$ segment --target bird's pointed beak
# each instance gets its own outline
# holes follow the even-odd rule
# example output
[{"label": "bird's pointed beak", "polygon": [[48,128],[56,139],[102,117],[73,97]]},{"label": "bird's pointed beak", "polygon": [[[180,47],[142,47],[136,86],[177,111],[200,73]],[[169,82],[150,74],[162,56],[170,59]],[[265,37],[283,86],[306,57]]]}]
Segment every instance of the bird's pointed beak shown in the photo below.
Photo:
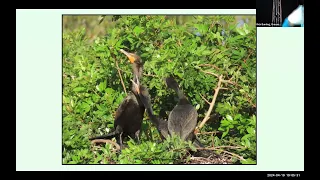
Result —
[{"label": "bird's pointed beak", "polygon": [[135,59],[135,57],[131,54],[133,53],[130,53],[122,49],[120,49],[120,53],[121,52],[127,56],[130,62],[130,63],[134,63]]}]

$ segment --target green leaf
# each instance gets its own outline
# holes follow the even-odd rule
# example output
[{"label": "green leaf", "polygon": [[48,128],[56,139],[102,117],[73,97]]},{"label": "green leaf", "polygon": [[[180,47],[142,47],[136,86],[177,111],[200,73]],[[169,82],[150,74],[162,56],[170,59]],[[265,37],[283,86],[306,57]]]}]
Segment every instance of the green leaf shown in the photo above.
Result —
[{"label": "green leaf", "polygon": [[204,50],[202,53],[202,55],[208,55],[212,53],[212,52],[208,50]]},{"label": "green leaf", "polygon": [[256,161],[250,158],[246,159],[239,161],[243,164],[256,164]]},{"label": "green leaf", "polygon": [[255,134],[255,132],[254,128],[250,127],[246,127],[248,128],[246,129],[249,134]]},{"label": "green leaf", "polygon": [[138,26],[136,26],[133,31],[134,31],[134,32],[137,36],[145,31],[144,30],[142,27]]},{"label": "green leaf", "polygon": [[223,138],[227,135],[229,131],[229,127],[228,126],[225,132],[224,131],[221,138]]},{"label": "green leaf", "polygon": [[103,92],[106,88],[106,81],[104,81],[100,83],[97,89],[98,91]]},{"label": "green leaf", "polygon": [[237,28],[236,31],[241,35],[246,35],[245,31],[241,28]]},{"label": "green leaf", "polygon": [[90,105],[88,104],[83,102],[81,105],[81,107],[83,111],[83,113],[86,113],[90,111]]},{"label": "green leaf", "polygon": [[226,119],[230,121],[234,121],[233,120],[232,116],[228,115],[226,115]]},{"label": "green leaf", "polygon": [[85,89],[85,87],[77,87],[73,89],[73,91],[78,92],[83,92]]}]

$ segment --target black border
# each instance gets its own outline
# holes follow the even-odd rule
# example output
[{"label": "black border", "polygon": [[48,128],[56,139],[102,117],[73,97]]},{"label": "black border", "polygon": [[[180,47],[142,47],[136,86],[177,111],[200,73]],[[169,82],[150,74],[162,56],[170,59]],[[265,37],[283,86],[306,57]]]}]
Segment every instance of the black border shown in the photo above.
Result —
[{"label": "black border", "polygon": [[[157,179],[159,178],[168,180],[172,178],[173,179],[178,179],[176,178],[183,179],[205,179],[203,178],[210,179],[224,179],[229,178],[242,179],[243,176],[246,179],[262,180],[265,179],[300,179],[306,176],[305,175],[304,171],[161,171],[161,169],[158,171],[121,171],[123,172],[115,171],[108,171],[106,168],[106,171],[93,171],[94,175],[93,178],[97,178],[100,176],[105,178],[114,179],[123,179],[121,178],[127,179],[126,175],[127,173],[130,179],[141,179],[145,178],[152,179]],[[79,171],[68,171],[71,172],[76,172],[72,176],[72,178],[76,178],[77,176],[81,177],[85,177],[84,174]],[[58,177],[56,178],[67,177],[60,173],[51,173],[52,178]],[[25,173],[25,174],[32,175],[33,179],[35,176],[31,173]],[[43,172],[49,172],[48,170]],[[26,176],[24,174],[24,179]],[[290,175],[294,174],[294,176]]]},{"label": "black border", "polygon": [[[189,9],[256,9],[256,0],[248,0],[242,1],[236,0],[232,0],[226,1],[221,0],[217,1],[212,1],[211,4],[209,0],[208,2],[203,1],[199,2],[195,1],[184,1],[181,3],[173,3],[172,1],[168,2],[162,1],[155,2],[153,3],[149,1],[146,2],[140,1],[118,2],[122,4],[116,5],[117,2],[108,1],[110,2],[102,2],[96,1],[98,2],[84,3],[73,3],[67,8],[58,8],[61,9],[103,9],[107,8],[114,9],[182,9],[180,8]],[[28,2],[29,7],[33,3]],[[113,4],[116,8],[112,8],[112,2]],[[34,3],[34,5],[40,5],[38,4]],[[63,5],[67,5],[66,3]],[[168,6],[169,4],[170,2],[170,6]],[[32,6],[35,7],[37,6]],[[49,9],[51,8],[46,8]]]}]

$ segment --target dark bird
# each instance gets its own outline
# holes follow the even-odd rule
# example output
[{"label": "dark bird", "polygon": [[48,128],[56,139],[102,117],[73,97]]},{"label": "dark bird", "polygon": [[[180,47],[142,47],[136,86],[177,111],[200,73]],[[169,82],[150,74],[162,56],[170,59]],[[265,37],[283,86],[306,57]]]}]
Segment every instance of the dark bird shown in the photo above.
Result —
[{"label": "dark bird", "polygon": [[175,107],[173,109],[170,113],[168,117],[168,130],[171,135],[173,134],[173,133],[178,135],[183,140],[189,140],[193,141],[196,146],[200,147],[204,147],[196,137],[194,133],[197,124],[197,120],[198,114],[196,109],[190,103],[184,94],[182,90],[180,90],[179,86],[175,79],[173,77],[169,77],[165,79],[165,80],[167,87],[172,89],[177,93],[179,100]]},{"label": "dark bird", "polygon": [[[133,84],[132,86],[132,90],[120,105],[116,112],[115,116],[114,125],[114,130],[110,133],[106,135],[90,138],[90,140],[99,139],[107,139],[111,138],[116,137],[117,142],[120,146],[121,150],[123,147],[123,141],[124,137],[128,137],[129,136],[133,139],[140,141],[139,139],[140,133],[143,117],[145,110],[145,108],[143,104],[140,100],[137,90]],[[121,49],[120,51],[125,54],[128,58],[132,66],[134,77],[134,81],[139,81],[139,78],[141,78],[143,66],[141,58],[137,54],[129,53]]]},{"label": "dark bird", "polygon": [[147,113],[149,117],[151,122],[155,125],[160,135],[161,139],[163,139],[164,140],[169,134],[167,121],[163,120],[163,119],[158,117],[154,115],[152,106],[151,101],[150,95],[147,88],[145,86],[141,85],[138,79],[139,78],[135,78],[137,79],[136,83],[133,79],[132,82],[135,87],[135,88],[139,95],[141,102],[143,103]]},{"label": "dark bird", "polygon": [[[178,90],[181,97],[178,104],[169,115],[169,119],[168,122],[154,115],[153,112],[150,96],[148,90],[142,85],[137,81],[132,81],[132,82],[136,89],[140,97],[141,101],[144,105],[147,111],[147,113],[151,121],[156,127],[162,139],[166,138],[174,133],[180,136],[181,139],[186,140],[191,140],[196,147],[204,147],[196,137],[193,132],[196,126],[197,120],[197,113],[195,109],[186,99],[182,91]],[[170,87],[174,87],[176,82],[171,80],[167,78]],[[189,113],[187,114],[179,116],[179,112],[182,113]],[[183,112],[180,110],[184,108],[186,109]],[[187,124],[190,122],[191,120],[191,124]],[[184,117],[185,119],[180,120]]]}]

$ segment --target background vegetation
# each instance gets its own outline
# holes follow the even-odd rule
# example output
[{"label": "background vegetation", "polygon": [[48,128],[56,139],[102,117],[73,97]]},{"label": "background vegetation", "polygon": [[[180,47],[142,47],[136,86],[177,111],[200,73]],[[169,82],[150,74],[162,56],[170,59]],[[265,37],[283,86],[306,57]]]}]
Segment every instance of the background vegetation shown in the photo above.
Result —
[{"label": "background vegetation", "polygon": [[[99,16],[63,16],[63,142],[62,147],[64,164],[160,164],[187,163],[233,163],[256,164],[256,33],[255,16],[108,16],[99,24]],[[161,144],[158,132],[145,115],[141,143],[137,144],[132,140],[127,140],[128,148],[124,149],[120,155],[115,153],[113,145],[107,144],[99,146],[90,143],[88,137],[108,133],[113,127],[114,113],[130,89],[132,76],[131,68],[126,57],[118,52],[120,48],[139,54],[144,62],[144,74],[142,83],[148,87],[151,95],[154,110],[156,115],[166,118],[177,102],[176,93],[167,89],[162,79],[173,74],[191,103],[195,106],[199,114],[198,121],[199,129],[197,136],[208,149],[219,155],[203,159],[195,157],[186,150],[187,146],[195,151],[194,147],[189,142],[181,142],[179,138],[172,137]],[[119,73],[123,79],[124,88],[121,83]]]}]

